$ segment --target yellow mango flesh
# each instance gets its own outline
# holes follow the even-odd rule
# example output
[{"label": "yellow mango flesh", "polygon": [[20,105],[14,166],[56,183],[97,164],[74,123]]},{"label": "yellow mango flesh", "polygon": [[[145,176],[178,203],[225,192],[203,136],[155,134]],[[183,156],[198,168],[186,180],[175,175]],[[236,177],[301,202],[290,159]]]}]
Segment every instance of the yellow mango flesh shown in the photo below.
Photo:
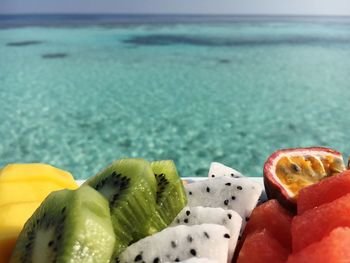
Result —
[{"label": "yellow mango flesh", "polygon": [[51,192],[63,189],[75,189],[78,187],[72,175],[69,173],[49,165],[45,164],[11,164],[4,167],[0,172],[0,206],[9,203],[43,201]]},{"label": "yellow mango flesh", "polygon": [[27,164],[10,164],[4,167],[0,171],[0,183],[4,182],[15,181],[23,181],[42,180],[55,181],[62,184],[66,183],[70,183],[74,182],[74,178],[70,173],[54,167],[50,165],[46,164],[36,163],[31,163]]},{"label": "yellow mango flesh", "polygon": [[8,262],[15,244],[17,238],[25,223],[34,212],[40,205],[40,202],[27,202],[25,203],[20,203],[8,204],[0,206],[0,259],[0,263]]},{"label": "yellow mango flesh", "polygon": [[12,182],[0,183],[0,206],[10,203],[27,202],[41,201],[45,199],[51,192],[63,189],[76,189],[77,187],[75,183],[64,184],[60,183],[48,181],[42,181],[36,180],[38,181],[18,181]]},{"label": "yellow mango flesh", "polygon": [[46,164],[39,164],[11,164],[6,166],[0,170],[0,258],[0,263],[7,262],[15,244],[16,240],[26,221],[40,205],[43,200],[52,192],[64,189],[75,189],[79,187],[71,174],[62,170]]}]

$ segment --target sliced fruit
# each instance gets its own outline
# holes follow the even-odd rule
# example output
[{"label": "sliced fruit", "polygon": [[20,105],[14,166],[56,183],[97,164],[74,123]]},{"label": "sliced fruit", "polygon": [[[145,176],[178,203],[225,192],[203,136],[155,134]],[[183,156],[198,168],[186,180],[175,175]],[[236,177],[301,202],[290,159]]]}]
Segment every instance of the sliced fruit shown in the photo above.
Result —
[{"label": "sliced fruit", "polygon": [[10,261],[12,263],[36,262],[36,263],[67,262],[108,262],[112,254],[115,241],[109,209],[108,202],[96,191],[88,186],[82,186],[77,191],[63,190],[51,193],[33,215],[26,223],[18,239]]},{"label": "sliced fruit", "polygon": [[[217,263],[217,261],[213,260],[212,260],[205,258],[203,258],[194,257],[181,261],[178,262],[187,263]],[[175,263],[174,261],[173,263]]]},{"label": "sliced fruit", "polygon": [[[121,238],[124,242],[116,242],[115,256],[125,249],[129,243],[135,242],[140,239],[151,234],[150,231],[152,224],[153,229],[156,225],[160,229],[165,228],[167,225],[159,216],[153,217],[156,212],[156,202],[157,182],[152,169],[150,163],[142,159],[123,159],[115,162],[95,176],[89,179],[86,183],[101,193],[108,201],[110,206],[113,225],[116,236]],[[159,219],[157,223],[154,218]]]},{"label": "sliced fruit", "polygon": [[312,243],[320,241],[323,237],[328,236],[330,232],[336,228],[341,227],[350,227],[350,193],[337,199],[332,202],[324,204],[320,206],[306,211],[302,214],[294,217],[292,221],[291,231],[292,235],[292,244],[293,252],[297,252],[303,249]]},{"label": "sliced fruit", "polygon": [[212,162],[209,170],[208,177],[211,178],[222,176],[228,176],[233,178],[237,178],[244,177],[241,173],[234,169],[223,164],[216,162]]},{"label": "sliced fruit", "polygon": [[238,258],[237,263],[265,263],[269,262],[274,263],[284,263],[288,256],[288,251],[276,240],[270,235],[268,231],[264,229],[258,232],[255,232],[247,237],[239,254]]},{"label": "sliced fruit", "polygon": [[0,253],[2,257],[9,256],[16,240],[24,224],[34,211],[40,204],[51,192],[63,189],[76,189],[77,185],[72,175],[67,172],[45,164],[9,164],[0,170],[0,236],[1,250],[4,248],[4,252]]},{"label": "sliced fruit", "polygon": [[272,237],[278,241],[287,251],[291,251],[291,235],[290,231],[291,229],[292,215],[286,210],[281,206],[277,200],[270,200],[259,206],[254,209],[246,226],[245,230],[243,234],[242,239],[243,240],[253,233],[265,229],[270,233]]},{"label": "sliced fruit", "polygon": [[349,262],[350,256],[350,228],[338,228],[333,230],[330,234],[318,242],[312,244],[308,246],[299,252],[289,256],[287,263],[324,263]]},{"label": "sliced fruit", "polygon": [[343,159],[340,153],[330,149],[321,147],[311,147],[309,148],[299,148],[279,150],[272,154],[265,163],[264,168],[264,182],[267,195],[269,199],[276,199],[287,208],[296,211],[296,201],[299,191],[305,187],[316,183],[325,178],[339,173],[345,170],[345,167]]},{"label": "sliced fruit", "polygon": [[31,202],[35,202],[44,200],[51,192],[64,189],[77,189],[77,183],[61,184],[57,184],[56,182],[48,180],[44,180],[42,181],[20,181],[0,182],[0,206],[5,205],[10,203]]},{"label": "sliced fruit", "polygon": [[220,207],[226,209],[230,209],[235,211],[244,219],[250,216],[250,214],[255,207],[263,189],[260,184],[247,178],[234,178],[223,176],[199,181],[189,184],[185,186],[188,200],[188,206],[192,207],[195,206]]},{"label": "sliced fruit", "polygon": [[228,244],[230,237],[228,230],[223,226],[212,224],[201,224],[203,225],[185,226],[183,225],[167,228],[151,236],[145,238],[131,245],[121,254],[117,260],[117,262],[124,263],[129,262],[176,262],[188,259],[192,257],[204,257],[211,260],[215,260],[219,263],[227,263]]},{"label": "sliced fruit", "polygon": [[232,210],[226,210],[222,208],[217,208],[203,207],[199,206],[197,207],[185,207],[177,216],[171,226],[182,225],[195,225],[207,223],[208,224],[216,224],[225,226],[229,231],[230,236],[228,256],[228,261],[231,262],[236,246],[240,231],[241,230],[242,220],[238,213]]},{"label": "sliced fruit", "polygon": [[50,192],[65,189],[75,189],[78,187],[72,175],[67,172],[46,164],[9,164],[2,169],[0,173],[0,206],[10,203],[27,202],[40,202],[46,198]]},{"label": "sliced fruit", "polygon": [[[187,203],[187,199],[184,187],[180,177],[177,172],[174,162],[170,160],[166,160],[164,161],[160,161],[152,162],[151,165],[153,171],[157,182],[156,209],[158,213],[154,215],[160,215],[161,219],[165,222],[166,226],[170,224],[174,219],[178,213],[182,210]],[[153,230],[150,230],[150,232],[157,232],[161,229],[156,225]]]},{"label": "sliced fruit", "polygon": [[0,236],[0,263],[8,263],[10,259],[13,249],[15,246],[17,238],[17,236],[15,237],[10,237],[12,236],[7,237],[2,236],[1,238]]},{"label": "sliced fruit", "polygon": [[23,227],[25,223],[28,219],[40,205],[40,202],[28,202],[24,203],[9,204],[0,206],[0,258],[0,262],[8,262],[16,242],[17,238]]},{"label": "sliced fruit", "polygon": [[73,189],[75,185],[73,176],[70,173],[54,167],[50,165],[41,163],[30,163],[26,164],[10,164],[4,167],[0,172],[0,183],[4,182],[25,181],[32,181],[36,180],[47,181],[52,181],[58,184],[70,185]]},{"label": "sliced fruit", "polygon": [[301,189],[297,202],[297,206],[298,214],[301,214],[308,210],[320,205],[331,202],[340,197],[346,194],[350,193],[350,169],[339,174],[325,179],[316,184],[314,184],[305,188]]},{"label": "sliced fruit", "polygon": [[22,229],[25,223],[31,216],[34,212],[40,205],[42,203],[36,202],[28,202],[24,203],[13,203],[1,206],[0,207],[0,239],[5,236],[17,236]]}]

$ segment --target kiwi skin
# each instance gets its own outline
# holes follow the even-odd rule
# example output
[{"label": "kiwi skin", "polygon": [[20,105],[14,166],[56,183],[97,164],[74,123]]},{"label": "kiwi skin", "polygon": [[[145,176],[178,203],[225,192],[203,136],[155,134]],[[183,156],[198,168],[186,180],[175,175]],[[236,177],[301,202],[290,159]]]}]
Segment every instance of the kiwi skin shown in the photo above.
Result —
[{"label": "kiwi skin", "polygon": [[22,231],[19,236],[11,258],[9,263],[26,263],[32,262],[36,263],[67,262],[109,262],[112,255],[115,243],[115,238],[110,217],[108,202],[95,190],[87,186],[83,186],[76,190],[63,190],[51,193],[26,223]]}]

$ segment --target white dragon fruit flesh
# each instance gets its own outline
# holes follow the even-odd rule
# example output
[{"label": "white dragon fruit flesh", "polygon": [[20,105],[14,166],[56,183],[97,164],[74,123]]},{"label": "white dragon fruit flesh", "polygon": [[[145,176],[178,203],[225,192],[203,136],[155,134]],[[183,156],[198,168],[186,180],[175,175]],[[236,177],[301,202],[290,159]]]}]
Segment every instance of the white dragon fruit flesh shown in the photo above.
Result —
[{"label": "white dragon fruit flesh", "polygon": [[242,219],[238,213],[232,210],[226,210],[222,208],[216,208],[197,206],[199,207],[185,207],[176,217],[170,226],[181,225],[194,225],[208,223],[213,224],[217,224],[225,226],[229,230],[230,238],[228,252],[228,262],[231,262],[234,253],[238,238],[241,228],[242,223]]},{"label": "white dragon fruit flesh", "polygon": [[223,176],[229,176],[233,178],[239,178],[244,177],[244,175],[232,168],[220,163],[216,162],[212,162],[210,166],[209,172],[208,175],[209,178],[213,178]]},{"label": "white dragon fruit flesh", "polygon": [[[177,263],[217,263],[217,261],[206,258],[203,258],[193,257],[179,262]],[[176,263],[174,262],[166,262],[169,263]]]},{"label": "white dragon fruit flesh", "polygon": [[219,207],[236,211],[243,219],[243,223],[248,220],[252,211],[255,207],[262,192],[262,186],[258,183],[247,178],[234,178],[224,176],[211,179],[203,180],[191,183],[186,185],[185,188],[188,200],[188,206],[191,207],[197,206],[214,207]]},{"label": "white dragon fruit flesh", "polygon": [[200,225],[188,226],[182,225],[166,228],[160,232],[142,239],[131,245],[123,252],[118,257],[117,262],[124,263],[140,263],[144,262],[149,263],[176,262],[182,261],[192,257],[207,258],[215,261],[219,263],[227,263],[228,253],[228,246],[230,238],[228,229],[221,225],[211,224],[202,224]]}]

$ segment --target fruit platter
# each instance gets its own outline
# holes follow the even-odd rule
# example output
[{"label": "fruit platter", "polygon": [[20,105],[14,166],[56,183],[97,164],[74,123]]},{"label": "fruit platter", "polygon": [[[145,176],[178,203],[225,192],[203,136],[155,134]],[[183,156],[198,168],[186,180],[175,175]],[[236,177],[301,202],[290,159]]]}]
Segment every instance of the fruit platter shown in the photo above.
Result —
[{"label": "fruit platter", "polygon": [[70,173],[46,164],[8,164],[0,170],[0,262],[22,263],[81,262],[156,263],[168,262],[205,263],[304,263],[341,263],[350,262],[350,170],[346,167],[341,153],[331,149],[320,147],[281,149],[269,155],[262,169],[263,177],[257,178],[246,177],[241,172],[218,162],[211,163],[206,177],[196,178],[180,178],[173,160],[151,161],[133,158],[117,160],[86,181],[76,181]]}]

